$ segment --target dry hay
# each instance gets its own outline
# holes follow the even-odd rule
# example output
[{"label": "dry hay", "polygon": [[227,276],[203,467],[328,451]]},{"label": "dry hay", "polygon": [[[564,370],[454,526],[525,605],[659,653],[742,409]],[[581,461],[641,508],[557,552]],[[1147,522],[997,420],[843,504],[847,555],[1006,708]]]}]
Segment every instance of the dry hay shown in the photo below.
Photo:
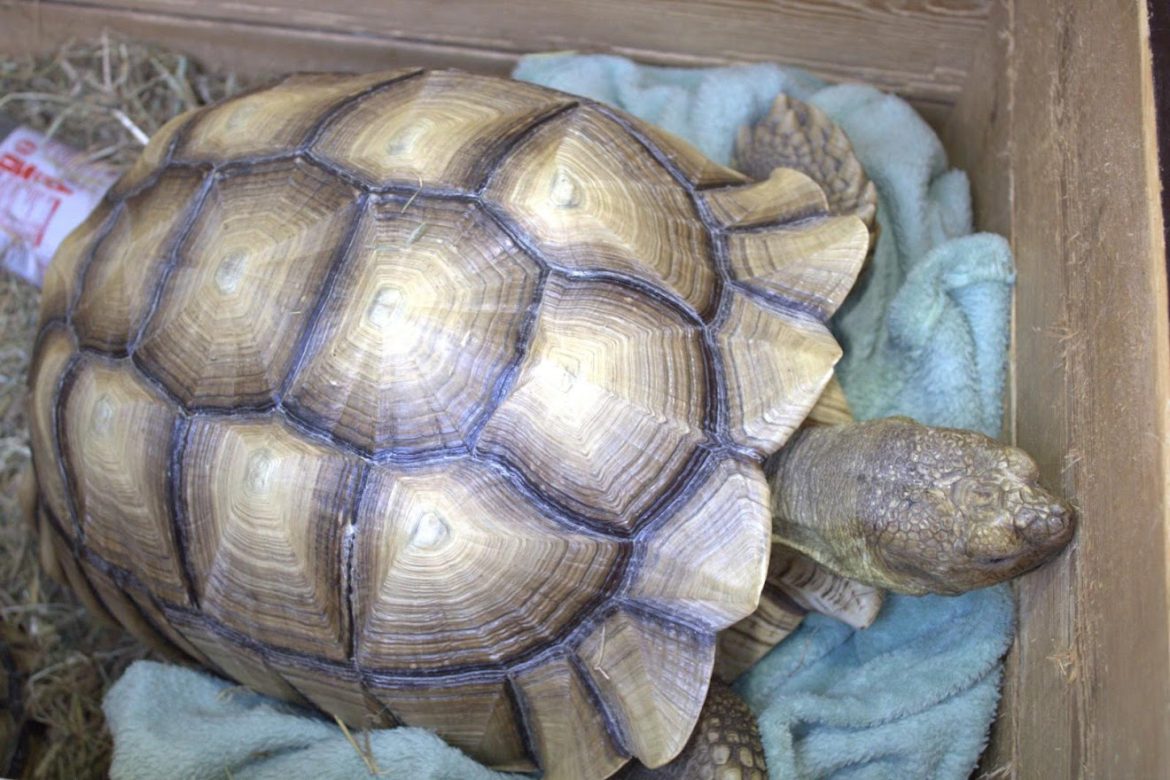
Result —
[{"label": "dry hay", "polygon": [[[101,697],[129,663],[148,653],[120,629],[105,626],[89,616],[68,591],[47,577],[36,561],[36,541],[23,520],[16,494],[18,477],[30,459],[24,409],[25,382],[34,334],[39,292],[10,273],[0,270],[0,700],[7,703],[7,717],[0,716],[0,775],[66,779],[107,776],[112,745],[101,714]],[[103,35],[97,42],[68,44],[52,56],[0,61],[0,112],[87,152],[88,158],[124,169],[137,156],[145,139],[174,114],[234,93],[242,87],[233,75],[216,75],[182,54]]]},{"label": "dry hay", "polygon": [[135,159],[146,141],[166,121],[180,112],[210,103],[241,90],[240,80],[233,74],[221,75],[208,70],[187,56],[156,47],[103,35],[97,42],[67,44],[52,56],[0,61],[0,110],[23,124],[86,151],[89,159],[125,168]]}]

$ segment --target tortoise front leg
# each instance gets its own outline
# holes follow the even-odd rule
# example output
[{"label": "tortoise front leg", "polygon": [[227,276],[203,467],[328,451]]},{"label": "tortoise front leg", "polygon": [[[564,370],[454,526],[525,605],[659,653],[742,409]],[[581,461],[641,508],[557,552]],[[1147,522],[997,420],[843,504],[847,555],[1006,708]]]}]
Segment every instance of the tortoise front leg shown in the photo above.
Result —
[{"label": "tortoise front leg", "polygon": [[801,429],[767,464],[776,537],[842,575],[903,593],[958,593],[1000,582],[1028,571],[1055,556],[1071,538],[1074,528],[1073,512],[1067,504],[1039,487],[1036,465],[1025,452],[970,431],[926,427],[907,418],[897,417],[845,425]]}]

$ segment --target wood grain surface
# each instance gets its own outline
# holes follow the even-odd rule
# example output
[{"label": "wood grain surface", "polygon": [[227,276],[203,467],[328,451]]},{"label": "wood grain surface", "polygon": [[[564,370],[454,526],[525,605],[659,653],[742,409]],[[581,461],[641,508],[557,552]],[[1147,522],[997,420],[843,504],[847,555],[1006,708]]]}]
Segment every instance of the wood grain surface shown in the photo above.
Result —
[{"label": "wood grain surface", "polygon": [[988,0],[886,2],[882,0],[781,0],[775,3],[758,0],[651,0],[634,3],[617,0],[583,3],[566,0],[521,0],[510,2],[395,0],[348,0],[326,4],[300,0],[281,2],[236,2],[232,0],[110,0],[106,2],[71,2],[67,0],[0,0],[0,51],[47,49],[69,36],[91,34],[102,27],[182,47],[210,61],[250,71],[334,69],[378,69],[400,65],[457,66],[483,72],[506,73],[522,54],[552,50],[609,51],[656,64],[711,65],[779,60],[836,80],[864,80],[906,95],[939,125],[965,82],[969,56],[986,20]]},{"label": "wood grain surface", "polygon": [[1019,581],[1020,631],[1009,665],[1005,698],[985,769],[994,777],[1167,777],[1170,773],[1170,629],[1167,592],[1167,412],[1168,372],[1167,298],[1145,1],[1123,0],[1091,4],[1038,0],[1009,0],[994,9],[988,56],[977,58],[968,93],[959,104],[948,139],[957,159],[973,170],[979,223],[1011,234],[1018,270],[1011,427],[1018,443],[1039,459],[1046,483],[1069,494],[1081,509],[1081,525],[1072,549],[1059,562]]}]

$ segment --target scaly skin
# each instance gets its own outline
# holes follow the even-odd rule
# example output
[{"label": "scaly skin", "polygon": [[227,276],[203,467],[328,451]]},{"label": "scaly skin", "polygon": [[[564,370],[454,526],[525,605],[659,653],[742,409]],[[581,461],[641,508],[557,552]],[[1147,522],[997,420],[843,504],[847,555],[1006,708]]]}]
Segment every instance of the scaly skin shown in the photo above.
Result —
[{"label": "scaly skin", "polygon": [[840,426],[807,427],[799,432],[769,461],[767,470],[772,491],[775,536],[842,575],[898,592],[955,594],[1001,582],[1030,570],[1055,556],[1071,538],[1075,527],[1071,507],[1038,486],[1036,465],[1026,453],[974,432],[926,427],[906,418],[898,417]]},{"label": "scaly skin", "polygon": [[616,775],[614,780],[764,780],[768,777],[763,748],[756,720],[744,701],[727,686],[713,680],[705,703],[691,738],[678,757],[666,765],[651,770],[637,762],[632,762]]}]

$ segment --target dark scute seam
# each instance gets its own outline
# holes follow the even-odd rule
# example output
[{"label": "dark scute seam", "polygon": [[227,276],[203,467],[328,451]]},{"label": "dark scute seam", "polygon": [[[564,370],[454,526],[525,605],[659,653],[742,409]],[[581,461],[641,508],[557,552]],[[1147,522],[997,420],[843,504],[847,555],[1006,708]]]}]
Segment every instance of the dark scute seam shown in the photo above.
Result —
[{"label": "dark scute seam", "polygon": [[[159,643],[171,650],[180,657],[189,658],[189,654],[171,640],[157,624],[137,603],[133,598],[128,597],[123,600],[128,609],[132,611],[155,635],[152,639],[152,643]],[[102,597],[101,593],[93,584],[80,559],[77,559],[77,570],[94,597],[114,620],[120,623],[116,616],[116,612],[110,608],[109,603]],[[85,562],[89,563],[92,556],[87,549],[82,551]],[[151,594],[147,591],[145,595],[150,599]],[[96,565],[94,568],[102,569]]]},{"label": "dark scute seam", "polygon": [[536,325],[543,302],[548,273],[546,268],[538,264],[539,272],[532,299],[529,303],[520,326],[513,355],[498,376],[491,390],[490,395],[467,435],[467,445],[471,453],[477,453],[479,440],[490,419],[510,395],[519,376],[521,367],[530,350],[536,330]]},{"label": "dark scute seam", "polygon": [[427,70],[417,69],[394,77],[385,81],[372,85],[357,93],[346,97],[340,100],[324,112],[320,118],[310,129],[306,134],[304,139],[297,146],[299,151],[306,152],[319,141],[321,137],[331,124],[343,116],[353,111],[370,96],[387,90],[425,74]]},{"label": "dark scute seam", "polygon": [[336,177],[348,185],[366,194],[378,193],[379,189],[376,182],[366,178],[359,173],[339,166],[321,157],[311,150],[307,150],[299,155],[305,162],[321,171]]},{"label": "dark scute seam", "polygon": [[86,250],[85,255],[76,270],[71,298],[66,302],[65,320],[72,326],[75,312],[84,291],[84,285],[87,279],[90,267],[94,261],[98,247],[104,242],[125,210],[125,198],[115,203],[109,214],[103,222]]},{"label": "dark scute seam", "polygon": [[[177,395],[170,388],[139,355],[131,353],[127,356],[120,356],[130,360],[140,376],[167,400],[183,412],[189,412],[188,405]],[[89,354],[99,355],[111,359],[119,359],[118,354],[102,350],[89,345],[83,345],[79,351]]]},{"label": "dark scute seam", "polygon": [[58,463],[58,469],[64,483],[66,503],[74,531],[72,545],[75,555],[79,555],[84,543],[84,528],[80,518],[77,500],[77,482],[67,459],[65,450],[64,429],[65,431],[64,410],[68,396],[71,392],[75,381],[82,356],[75,352],[67,362],[58,381],[51,417],[54,441],[54,456]]},{"label": "dark scute seam", "polygon": [[542,767],[538,753],[531,711],[521,689],[517,684],[513,676],[509,674],[505,678],[504,694],[508,700],[513,720],[518,729],[525,755],[536,767]]},{"label": "dark scute seam", "polygon": [[189,600],[196,610],[200,608],[200,595],[195,585],[196,581],[190,557],[190,540],[187,532],[189,521],[186,511],[185,492],[185,478],[183,466],[184,456],[188,446],[192,422],[179,413],[176,417],[172,430],[170,445],[170,455],[166,477],[166,489],[167,503],[179,566],[180,574]]},{"label": "dark scute seam", "polygon": [[720,231],[729,235],[756,234],[765,234],[773,232],[779,229],[801,229],[811,227],[833,216],[828,210],[801,214],[787,219],[781,218],[768,222],[757,223],[745,226],[722,226]]},{"label": "dark scute seam", "polygon": [[822,301],[822,305],[799,301],[794,298],[763,289],[734,278],[730,283],[734,289],[771,310],[780,312],[794,321],[815,322],[828,327],[831,317],[827,312],[834,304],[820,296],[814,296]]},{"label": "dark scute seam", "polygon": [[[242,157],[220,162],[196,163],[192,165],[210,166],[220,181],[252,174],[258,169],[268,168],[276,171],[279,166],[297,162],[302,156],[296,151],[283,150],[267,154]],[[171,167],[178,167],[177,163]]]},{"label": "dark scute seam", "polygon": [[[205,167],[183,162],[177,164],[174,160],[174,155],[180,143],[185,143],[193,125],[205,112],[207,107],[202,107],[191,113],[187,120],[175,131],[162,154],[159,162],[151,172],[137,185],[123,192],[118,191],[125,174],[121,175],[110,191],[118,193],[118,200],[124,202],[153,186],[166,170],[172,167]],[[230,99],[236,99],[261,89],[253,88]]]},{"label": "dark scute seam", "polygon": [[[359,684],[361,684],[357,647],[359,631],[355,621],[358,613],[356,608],[357,592],[355,581],[356,568],[355,563],[358,534],[364,530],[359,528],[358,520],[362,501],[365,497],[370,471],[368,464],[359,462],[357,478],[351,481],[350,492],[342,541],[343,567],[345,579],[345,589],[342,595],[348,628],[347,645],[347,657],[359,672]],[[368,695],[363,684],[363,694]]]},{"label": "dark scute seam", "polygon": [[[69,535],[59,519],[54,513],[48,503],[44,498],[38,486],[37,497],[37,530],[40,531],[40,520],[44,519],[47,523],[48,528],[51,533],[55,533],[64,542],[69,542]],[[84,551],[78,550],[76,554],[80,554]]]},{"label": "dark scute seam", "polygon": [[646,533],[642,529],[661,524],[666,518],[673,517],[681,506],[692,498],[714,470],[717,459],[712,457],[712,450],[702,443],[695,447],[671,484],[658,496],[640,512],[633,525],[634,533],[640,535]]},{"label": "dark scute seam", "polygon": [[619,270],[584,268],[572,268],[552,261],[543,254],[538,244],[524,228],[507,212],[506,207],[485,199],[482,205],[483,209],[509,238],[531,256],[539,260],[542,265],[566,278],[582,280],[597,280],[610,282],[651,298],[668,307],[683,320],[701,328],[706,327],[703,318],[694,307],[671,290],[664,288],[645,278],[640,278]]},{"label": "dark scute seam", "polygon": [[[43,346],[44,342],[52,331],[61,331],[76,342],[73,338],[73,333],[63,314],[46,319],[41,325],[33,340],[30,353],[32,356],[31,365],[38,365],[38,356]],[[30,370],[26,380],[26,387],[31,388],[32,371]]]},{"label": "dark scute seam", "polygon": [[602,695],[600,689],[582,659],[574,652],[570,652],[567,656],[568,665],[572,673],[577,676],[592,705],[601,718],[603,726],[612,744],[620,754],[626,757],[632,757],[635,753],[628,743],[624,731],[617,717],[609,704]]},{"label": "dark scute seam", "polygon": [[152,292],[148,309],[127,347],[127,352],[133,355],[152,321],[174,270],[179,263],[181,246],[185,243],[203,207],[216,180],[216,173],[208,173],[205,177],[181,222],[180,227],[171,239],[171,244],[166,253],[158,279]]},{"label": "dark scute seam", "polygon": [[703,356],[710,388],[714,387],[714,393],[709,393],[707,427],[714,440],[726,445],[732,442],[730,434],[730,384],[724,359],[716,334],[721,331],[730,307],[731,294],[728,284],[721,279],[720,283],[719,300],[714,321],[703,333]]},{"label": "dark scute seam", "polygon": [[626,134],[632,137],[651,154],[651,155],[668,174],[691,195],[693,202],[695,199],[696,187],[673,160],[662,149],[659,145],[652,140],[635,125],[608,105],[590,100],[589,105],[599,114],[617,126]]},{"label": "dark scute seam", "polygon": [[[313,411],[300,405],[295,396],[285,399],[278,409],[290,424],[300,432],[313,439],[333,446],[363,459],[370,463],[385,463],[401,465],[439,463],[467,455],[470,450],[462,443],[424,449],[412,448],[393,448],[371,449],[350,441],[333,432],[327,422]],[[215,414],[217,410],[199,410],[200,414]]]},{"label": "dark scute seam", "polygon": [[528,475],[524,469],[505,454],[497,452],[480,451],[473,457],[477,460],[492,464],[502,471],[513,488],[539,509],[544,516],[574,531],[595,537],[602,537],[608,539],[626,539],[633,535],[637,528],[623,529],[605,520],[588,516],[567,506],[546,490],[541,489]]},{"label": "dark scute seam", "polygon": [[624,612],[641,620],[684,633],[702,649],[709,649],[714,642],[714,635],[706,624],[689,616],[685,617],[679,613],[669,612],[647,602],[629,600],[622,603],[619,608]]},{"label": "dark scute seam", "polygon": [[543,126],[562,116],[570,113],[578,108],[580,101],[573,100],[567,103],[555,104],[547,111],[535,119],[500,148],[495,159],[487,166],[487,170],[480,184],[475,190],[477,195],[482,196],[490,186],[497,173],[506,163],[509,158]]},{"label": "dark scute seam", "polygon": [[278,405],[288,391],[311,354],[314,335],[321,317],[333,293],[342,270],[347,264],[362,221],[366,214],[370,196],[363,193],[357,200],[351,221],[331,260],[324,279],[296,342],[283,378],[278,387],[275,401]]},{"label": "dark scute seam", "polygon": [[[109,576],[122,588],[147,593],[172,623],[198,625],[222,639],[266,658],[277,658],[283,663],[303,669],[349,678],[356,673],[360,675],[365,689],[383,687],[424,687],[432,685],[457,685],[469,682],[500,682],[510,671],[527,669],[539,665],[560,652],[563,646],[574,646],[599,623],[600,617],[613,610],[609,593],[604,588],[596,600],[583,608],[577,621],[570,621],[544,645],[535,647],[502,662],[464,665],[437,669],[396,668],[367,668],[350,661],[341,662],[308,652],[275,646],[256,640],[199,609],[171,602],[158,596],[133,572],[109,562],[90,549],[76,551]],[[57,523],[52,514],[47,512],[50,522]]]},{"label": "dark scute seam", "polygon": [[596,268],[574,268],[550,262],[551,270],[564,278],[575,281],[591,281],[612,284],[637,293],[656,302],[669,309],[686,323],[702,331],[707,329],[701,315],[687,302],[668,290],[660,287],[651,281],[616,270]]},{"label": "dark scute seam", "polygon": [[475,454],[475,459],[493,464],[505,474],[512,486],[549,518],[574,531],[612,539],[625,539],[637,537],[648,527],[656,525],[666,517],[672,516],[679,506],[695,494],[712,466],[709,462],[711,455],[722,450],[699,443],[682,465],[675,480],[650,503],[640,511],[628,529],[614,525],[611,521],[590,516],[572,508],[550,492],[539,487],[522,466],[502,452],[480,451]]}]

